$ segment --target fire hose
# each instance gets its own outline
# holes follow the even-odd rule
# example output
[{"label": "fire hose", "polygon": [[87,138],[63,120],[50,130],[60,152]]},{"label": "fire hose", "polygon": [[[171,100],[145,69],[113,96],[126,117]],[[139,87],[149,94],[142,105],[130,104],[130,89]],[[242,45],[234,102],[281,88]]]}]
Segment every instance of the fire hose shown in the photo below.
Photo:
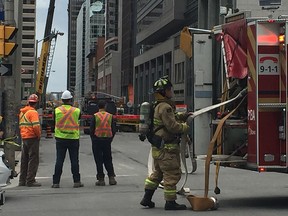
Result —
[{"label": "fire hose", "polygon": [[[212,197],[208,198],[209,180],[210,163],[212,156],[215,141],[222,130],[223,125],[228,118],[236,111],[244,100],[247,93],[247,88],[244,88],[238,95],[231,99],[196,111],[192,115],[188,117],[187,122],[188,124],[192,123],[193,119],[199,115],[203,114],[209,111],[224,105],[232,102],[237,99],[244,97],[240,103],[239,103],[235,109],[230,112],[223,118],[221,120],[218,125],[213,137],[209,144],[208,149],[207,155],[205,163],[205,188],[204,197],[197,197],[192,195],[188,195],[187,198],[191,204],[193,210],[206,210],[215,208],[216,209],[218,205],[216,199]],[[184,180],[179,191],[180,194],[183,194],[184,188],[187,181],[188,175],[187,165],[185,158],[181,155],[184,155],[186,146],[187,134],[183,134],[181,138],[180,150],[181,158],[182,162],[184,166],[185,172]]]}]

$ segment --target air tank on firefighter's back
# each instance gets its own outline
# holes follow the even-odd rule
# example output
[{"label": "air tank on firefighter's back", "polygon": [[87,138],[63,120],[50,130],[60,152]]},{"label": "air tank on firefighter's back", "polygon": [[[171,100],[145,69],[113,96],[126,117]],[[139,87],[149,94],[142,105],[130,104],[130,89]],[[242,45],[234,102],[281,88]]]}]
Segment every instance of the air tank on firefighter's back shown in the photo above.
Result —
[{"label": "air tank on firefighter's back", "polygon": [[139,131],[140,135],[139,136],[140,140],[143,141],[145,140],[147,132],[149,131],[149,127],[151,123],[150,114],[150,104],[147,102],[143,102],[140,107],[140,114]]}]

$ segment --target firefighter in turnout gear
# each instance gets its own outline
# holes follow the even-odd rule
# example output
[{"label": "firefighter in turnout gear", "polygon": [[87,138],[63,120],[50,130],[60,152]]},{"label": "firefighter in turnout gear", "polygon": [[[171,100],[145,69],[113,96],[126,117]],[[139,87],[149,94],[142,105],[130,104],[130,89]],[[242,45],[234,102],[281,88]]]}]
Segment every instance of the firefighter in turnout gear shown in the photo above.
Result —
[{"label": "firefighter in turnout gear", "polygon": [[37,187],[42,185],[35,180],[35,179],[39,164],[39,146],[41,135],[41,130],[38,112],[36,111],[36,107],[38,100],[38,96],[35,94],[31,94],[28,99],[28,105],[20,109],[19,120],[19,124],[20,132],[23,143],[21,150],[21,162],[20,169],[19,186]]},{"label": "firefighter in turnout gear", "polygon": [[84,187],[80,180],[79,165],[79,137],[80,139],[79,123],[80,117],[81,119],[80,109],[72,106],[73,102],[73,97],[70,91],[66,90],[62,94],[61,98],[63,102],[63,105],[56,108],[54,113],[55,125],[56,152],[56,158],[55,171],[54,171],[52,188],[60,188],[60,179],[62,174],[62,170],[67,150],[68,150],[70,158],[71,164],[71,170],[73,177],[74,184],[74,188]]},{"label": "firefighter in turnout gear", "polygon": [[95,113],[91,120],[90,131],[90,135],[92,143],[92,148],[94,159],[96,164],[97,174],[96,173],[97,182],[94,184],[97,186],[105,186],[105,181],[104,179],[105,175],[103,171],[103,164],[104,164],[109,180],[109,185],[116,185],[117,181],[115,180],[115,176],[114,167],[112,161],[111,143],[116,132],[116,123],[114,119],[112,114],[108,113],[105,109],[106,102],[103,100],[99,100],[98,105],[99,111]]},{"label": "firefighter in turnout gear", "polygon": [[152,145],[152,154],[154,161],[155,170],[145,181],[145,193],[143,198],[140,203],[142,205],[146,207],[153,208],[155,207],[155,203],[151,201],[153,195],[159,184],[163,179],[164,183],[164,197],[166,201],[165,210],[185,210],[187,206],[176,203],[177,196],[176,195],[176,186],[181,177],[180,147],[179,145],[180,141],[180,133],[185,133],[190,129],[186,123],[181,123],[179,120],[185,121],[188,116],[187,113],[180,114],[175,114],[175,104],[171,99],[173,95],[172,83],[169,80],[167,76],[165,76],[156,81],[153,87],[153,91],[156,102],[154,110],[154,117],[153,121],[155,134],[156,137],[161,138],[161,145],[158,144]]}]

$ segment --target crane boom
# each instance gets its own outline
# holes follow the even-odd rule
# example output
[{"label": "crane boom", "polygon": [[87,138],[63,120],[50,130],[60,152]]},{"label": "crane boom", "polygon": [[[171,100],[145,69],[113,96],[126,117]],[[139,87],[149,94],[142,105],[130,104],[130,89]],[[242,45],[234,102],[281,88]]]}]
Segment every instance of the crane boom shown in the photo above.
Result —
[{"label": "crane boom", "polygon": [[36,92],[40,95],[47,91],[45,91],[47,86],[45,86],[45,78],[46,74],[47,62],[49,55],[51,40],[56,36],[55,33],[51,35],[51,31],[54,13],[55,5],[55,0],[50,0],[50,2],[47,15],[45,30],[44,36],[42,44],[41,53],[39,62],[37,70],[36,89]]},{"label": "crane boom", "polygon": [[[54,14],[55,4],[55,0],[50,0],[50,2],[47,15],[45,30],[44,37],[44,41],[48,40],[51,33],[52,26]],[[45,39],[46,38],[48,39]]]},{"label": "crane boom", "polygon": [[46,41],[43,41],[40,58],[37,71],[38,71],[37,75],[36,84],[36,92],[40,95],[42,95],[45,87],[45,76],[46,72],[47,60],[49,52],[50,46],[50,40]]}]

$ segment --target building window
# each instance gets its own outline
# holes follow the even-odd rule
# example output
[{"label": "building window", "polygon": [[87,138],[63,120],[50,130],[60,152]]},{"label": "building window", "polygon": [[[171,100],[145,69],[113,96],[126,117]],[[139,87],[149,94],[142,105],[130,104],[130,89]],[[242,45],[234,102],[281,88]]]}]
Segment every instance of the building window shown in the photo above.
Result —
[{"label": "building window", "polygon": [[35,18],[31,17],[24,17],[23,20],[23,22],[34,22],[35,20]]},{"label": "building window", "polygon": [[33,26],[23,26],[23,30],[26,30],[31,31],[35,29],[35,27]]},{"label": "building window", "polygon": [[22,48],[34,48],[34,44],[22,44]]},{"label": "building window", "polygon": [[34,62],[32,61],[22,61],[22,65],[34,65]]},{"label": "building window", "polygon": [[34,57],[34,53],[32,52],[23,52],[22,55],[24,57]]},{"label": "building window", "polygon": [[179,63],[175,64],[175,83],[183,83],[184,81],[184,62]]},{"label": "building window", "polygon": [[23,13],[35,13],[35,9],[23,9]]},{"label": "building window", "polygon": [[24,35],[23,34],[22,39],[34,39],[34,35]]},{"label": "building window", "polygon": [[35,4],[35,0],[23,0],[23,4]]}]

